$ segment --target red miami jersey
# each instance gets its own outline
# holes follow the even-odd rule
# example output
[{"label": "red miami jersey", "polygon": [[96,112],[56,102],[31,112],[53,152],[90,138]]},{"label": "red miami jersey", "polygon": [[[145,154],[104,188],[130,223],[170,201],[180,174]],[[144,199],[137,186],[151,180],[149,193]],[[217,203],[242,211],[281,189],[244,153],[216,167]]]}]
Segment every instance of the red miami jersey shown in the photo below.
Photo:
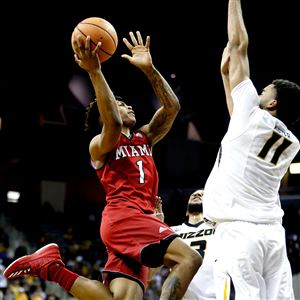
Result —
[{"label": "red miami jersey", "polygon": [[132,131],[130,137],[121,134],[119,141],[115,149],[109,153],[105,165],[99,169],[96,169],[96,173],[102,184],[106,193],[106,199],[107,205],[113,204],[114,206],[119,203],[123,205],[124,201],[131,206],[136,207],[145,212],[153,213],[154,211],[155,202],[158,191],[158,173],[152,156],[152,152],[150,147],[148,138],[144,132],[138,130],[136,131]]}]

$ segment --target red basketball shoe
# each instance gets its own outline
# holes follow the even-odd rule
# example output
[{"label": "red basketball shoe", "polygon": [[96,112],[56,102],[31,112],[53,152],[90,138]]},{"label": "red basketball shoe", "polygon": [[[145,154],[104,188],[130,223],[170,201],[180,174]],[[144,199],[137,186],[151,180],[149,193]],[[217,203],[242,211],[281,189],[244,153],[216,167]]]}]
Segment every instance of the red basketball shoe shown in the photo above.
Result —
[{"label": "red basketball shoe", "polygon": [[60,254],[58,245],[54,243],[51,243],[39,249],[31,255],[26,255],[17,259],[13,262],[4,270],[3,274],[5,278],[12,279],[31,275],[32,276],[37,276],[45,280],[49,280],[49,275],[51,275],[49,271],[49,266],[55,263],[60,265],[64,267],[64,263],[62,261]]}]

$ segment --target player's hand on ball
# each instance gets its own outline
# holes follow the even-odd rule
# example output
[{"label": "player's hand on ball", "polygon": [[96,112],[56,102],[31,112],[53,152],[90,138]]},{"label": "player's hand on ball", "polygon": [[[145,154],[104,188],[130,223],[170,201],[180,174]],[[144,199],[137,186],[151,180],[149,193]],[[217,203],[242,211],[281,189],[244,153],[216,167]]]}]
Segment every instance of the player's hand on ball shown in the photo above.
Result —
[{"label": "player's hand on ball", "polygon": [[86,40],[84,41],[82,37],[83,36],[78,36],[73,42],[73,48],[75,53],[74,56],[76,63],[82,68],[88,72],[91,73],[98,70],[101,66],[100,60],[97,54],[101,46],[101,42],[99,42],[95,48],[93,50],[91,49],[90,36],[87,36]]}]

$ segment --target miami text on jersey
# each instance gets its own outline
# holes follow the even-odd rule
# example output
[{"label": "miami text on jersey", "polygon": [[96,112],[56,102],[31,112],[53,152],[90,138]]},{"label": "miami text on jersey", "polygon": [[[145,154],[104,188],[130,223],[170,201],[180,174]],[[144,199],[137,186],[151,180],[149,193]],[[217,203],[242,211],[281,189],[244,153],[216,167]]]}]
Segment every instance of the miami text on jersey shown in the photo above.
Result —
[{"label": "miami text on jersey", "polygon": [[118,148],[116,150],[116,160],[126,157],[131,157],[136,156],[134,157],[141,156],[152,156],[152,154],[150,148],[148,144],[143,144],[145,145],[122,145]]}]

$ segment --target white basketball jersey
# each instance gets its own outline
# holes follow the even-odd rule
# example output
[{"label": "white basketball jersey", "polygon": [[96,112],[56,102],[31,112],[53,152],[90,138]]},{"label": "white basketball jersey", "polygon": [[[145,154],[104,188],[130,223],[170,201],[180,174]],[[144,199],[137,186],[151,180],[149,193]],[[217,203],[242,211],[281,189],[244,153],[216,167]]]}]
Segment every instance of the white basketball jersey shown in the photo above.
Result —
[{"label": "white basketball jersey", "polygon": [[251,80],[247,79],[233,89],[232,94],[234,108],[227,132],[222,140],[215,164],[206,183],[203,201],[204,217],[218,222],[223,221],[238,220],[263,223],[268,223],[277,221],[281,222],[283,214],[280,204],[278,191],[280,187],[281,181],[289,166],[299,150],[299,141],[280,120],[274,117],[268,112],[259,108],[259,97]]},{"label": "white basketball jersey", "polygon": [[199,252],[203,258],[203,262],[198,271],[191,282],[182,300],[211,300],[215,299],[214,285],[213,270],[214,256],[213,251],[214,247],[212,246],[213,242],[212,238],[215,231],[214,227],[205,223],[206,222],[202,221],[197,224],[193,225],[186,222],[180,225],[171,227],[184,241],[187,244]]}]

